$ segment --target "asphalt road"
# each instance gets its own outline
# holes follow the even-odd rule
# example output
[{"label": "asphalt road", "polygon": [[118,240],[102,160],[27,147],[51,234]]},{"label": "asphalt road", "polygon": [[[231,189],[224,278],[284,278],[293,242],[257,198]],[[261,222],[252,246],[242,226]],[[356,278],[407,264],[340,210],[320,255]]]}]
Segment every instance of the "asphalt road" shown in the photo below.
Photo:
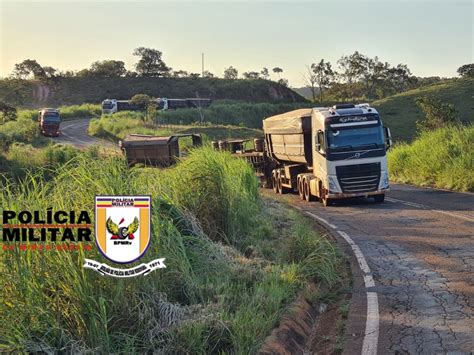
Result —
[{"label": "asphalt road", "polygon": [[350,237],[355,246],[353,254],[361,254],[366,263],[358,258],[352,269],[366,269],[354,283],[354,295],[348,322],[345,343],[345,353],[360,353],[363,345],[367,345],[365,353],[404,353],[417,354],[472,353],[474,349],[474,211],[474,194],[458,193],[393,184],[384,204],[375,204],[369,199],[352,200],[325,208],[317,202],[302,202],[297,195],[289,195],[284,199],[332,229],[343,244],[347,244],[346,236]]},{"label": "asphalt road", "polygon": [[[403,353],[418,354],[472,353],[474,346],[474,194],[452,192],[393,184],[384,204],[375,204],[369,199],[356,199],[325,208],[317,202],[308,203],[300,200],[297,195],[286,195],[285,200],[320,221],[334,231],[342,244],[348,242],[355,256],[351,266],[356,277],[354,281],[353,298],[345,335],[345,353]],[[87,131],[89,119],[62,122],[59,141],[81,147],[94,144],[114,146],[111,143],[88,136]]]},{"label": "asphalt road", "polygon": [[56,138],[52,138],[55,142],[62,143],[66,143],[71,144],[79,148],[84,148],[91,145],[97,145],[109,147],[113,147],[114,146],[111,142],[92,137],[87,134],[87,129],[89,124],[90,118],[83,119],[76,119],[62,122],[60,128],[60,135]]}]

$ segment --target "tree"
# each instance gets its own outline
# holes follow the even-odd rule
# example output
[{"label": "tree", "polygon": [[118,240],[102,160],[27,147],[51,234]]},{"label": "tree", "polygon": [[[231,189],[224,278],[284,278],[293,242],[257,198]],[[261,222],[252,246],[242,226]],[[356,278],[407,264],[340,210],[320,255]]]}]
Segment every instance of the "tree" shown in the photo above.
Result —
[{"label": "tree", "polygon": [[433,97],[425,97],[417,97],[415,101],[421,108],[425,114],[425,118],[421,121],[417,121],[417,126],[418,130],[423,131],[431,131],[445,126],[459,123],[459,119],[458,119],[454,105],[445,103],[438,99]]},{"label": "tree", "polygon": [[206,70],[206,71],[203,72],[203,78],[213,78],[214,76],[215,75],[210,72]]},{"label": "tree", "polygon": [[231,66],[224,70],[224,79],[234,80],[238,78],[238,70],[235,68]]},{"label": "tree", "polygon": [[44,72],[46,77],[48,78],[52,78],[56,77],[57,69],[54,68],[50,66],[47,66],[43,67]]},{"label": "tree", "polygon": [[173,71],[171,75],[172,77],[177,78],[185,78],[189,76],[189,73],[187,71],[183,70],[179,70],[177,71]]},{"label": "tree", "polygon": [[252,71],[248,71],[250,72],[245,72],[241,75],[246,79],[259,79],[260,75],[258,72]]},{"label": "tree", "polygon": [[89,76],[100,77],[120,77],[124,76],[127,72],[124,61],[110,60],[99,61],[93,62],[89,70]]},{"label": "tree", "polygon": [[317,82],[315,73],[312,71],[311,67],[307,65],[306,68],[306,73],[302,74],[304,82],[305,82],[307,86],[310,90],[312,95],[312,101],[315,102],[316,100],[316,86]]},{"label": "tree", "polygon": [[280,79],[280,73],[284,72],[283,71],[283,69],[279,67],[274,67],[272,70],[273,72],[277,74]]},{"label": "tree", "polygon": [[143,47],[139,47],[134,50],[133,55],[140,57],[138,62],[135,67],[137,72],[142,76],[158,77],[162,76],[166,76],[171,70],[171,68],[167,67],[165,63],[162,59],[162,52],[155,49],[147,48]]},{"label": "tree", "polygon": [[313,63],[311,66],[312,71],[313,71],[316,82],[319,88],[320,102],[324,101],[323,100],[323,90],[333,81],[335,74],[331,66],[330,62],[326,62],[322,59],[318,64]]},{"label": "tree", "polygon": [[12,121],[16,120],[17,116],[17,112],[16,108],[4,102],[0,101],[0,114],[1,124],[3,124],[8,121]]},{"label": "tree", "polygon": [[395,67],[391,67],[387,66],[384,76],[384,88],[381,88],[383,92],[382,96],[386,96],[388,94],[399,93],[404,91],[409,88],[410,85],[414,84],[417,80],[417,78],[412,76],[410,71],[406,64],[399,64]]},{"label": "tree", "polygon": [[153,121],[156,117],[157,109],[157,105],[156,101],[152,99],[149,95],[143,94],[136,94],[131,98],[130,102],[132,105],[136,105],[141,111],[145,111],[144,122]]},{"label": "tree", "polygon": [[12,73],[12,78],[25,79],[32,77],[35,79],[44,79],[46,76],[44,69],[42,67],[36,60],[27,59],[22,62],[15,64],[14,69]]},{"label": "tree", "polygon": [[463,65],[457,69],[458,74],[462,77],[474,77],[474,64],[466,64],[464,65]]},{"label": "tree", "polygon": [[262,78],[266,80],[268,80],[270,75],[269,76],[269,72],[268,68],[264,67],[261,71],[260,73]]},{"label": "tree", "polygon": [[285,86],[283,87],[288,87],[289,83],[287,79],[281,78],[276,82],[280,85]]},{"label": "tree", "polygon": [[190,73],[189,76],[191,78],[199,78],[200,76],[200,74],[198,73]]}]

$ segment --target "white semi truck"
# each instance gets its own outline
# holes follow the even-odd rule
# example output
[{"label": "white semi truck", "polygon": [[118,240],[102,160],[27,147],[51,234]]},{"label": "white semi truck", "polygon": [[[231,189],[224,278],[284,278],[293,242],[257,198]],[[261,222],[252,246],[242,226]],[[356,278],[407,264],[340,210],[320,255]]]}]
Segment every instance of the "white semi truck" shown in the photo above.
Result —
[{"label": "white semi truck", "polygon": [[385,194],[389,189],[389,178],[387,164],[386,151],[392,145],[390,130],[384,126],[377,110],[366,104],[344,104],[326,108],[319,107],[297,110],[267,118],[263,122],[263,129],[265,137],[265,155],[271,164],[271,170],[267,170],[275,193],[285,193],[296,189],[301,198],[308,201],[317,198],[326,206],[335,200],[356,197],[371,197],[379,203],[384,201]]},{"label": "white semi truck", "polygon": [[[198,98],[174,99],[162,98],[154,99],[156,105],[159,110],[165,110],[185,108],[204,108],[210,106],[212,100],[208,99]],[[121,111],[136,111],[141,109],[138,106],[131,104],[129,100],[106,99],[102,103],[102,113],[107,114],[112,114]]]}]

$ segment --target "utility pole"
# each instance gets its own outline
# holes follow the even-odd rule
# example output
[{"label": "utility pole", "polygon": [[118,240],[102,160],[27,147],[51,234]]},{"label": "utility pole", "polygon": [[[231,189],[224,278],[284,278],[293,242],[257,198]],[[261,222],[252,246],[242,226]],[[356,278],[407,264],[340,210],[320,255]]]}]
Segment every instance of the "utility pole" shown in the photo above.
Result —
[{"label": "utility pole", "polygon": [[204,53],[202,53],[202,70],[201,77],[204,77]]}]

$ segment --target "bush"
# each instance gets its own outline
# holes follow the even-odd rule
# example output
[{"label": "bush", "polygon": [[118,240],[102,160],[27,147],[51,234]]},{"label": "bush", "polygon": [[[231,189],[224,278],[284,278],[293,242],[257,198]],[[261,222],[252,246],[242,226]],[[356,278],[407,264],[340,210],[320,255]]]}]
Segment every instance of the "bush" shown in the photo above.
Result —
[{"label": "bush", "polygon": [[448,125],[453,125],[459,123],[454,106],[455,105],[444,103],[440,100],[434,97],[425,97],[417,97],[415,101],[421,108],[426,115],[424,119],[417,122],[417,127],[419,131],[426,131],[435,130],[444,127]]},{"label": "bush", "polygon": [[389,171],[392,179],[399,182],[450,189],[461,191],[473,191],[474,187],[473,159],[474,153],[474,127],[448,127],[429,132],[423,132],[412,144],[401,144],[393,148],[388,155]]}]

